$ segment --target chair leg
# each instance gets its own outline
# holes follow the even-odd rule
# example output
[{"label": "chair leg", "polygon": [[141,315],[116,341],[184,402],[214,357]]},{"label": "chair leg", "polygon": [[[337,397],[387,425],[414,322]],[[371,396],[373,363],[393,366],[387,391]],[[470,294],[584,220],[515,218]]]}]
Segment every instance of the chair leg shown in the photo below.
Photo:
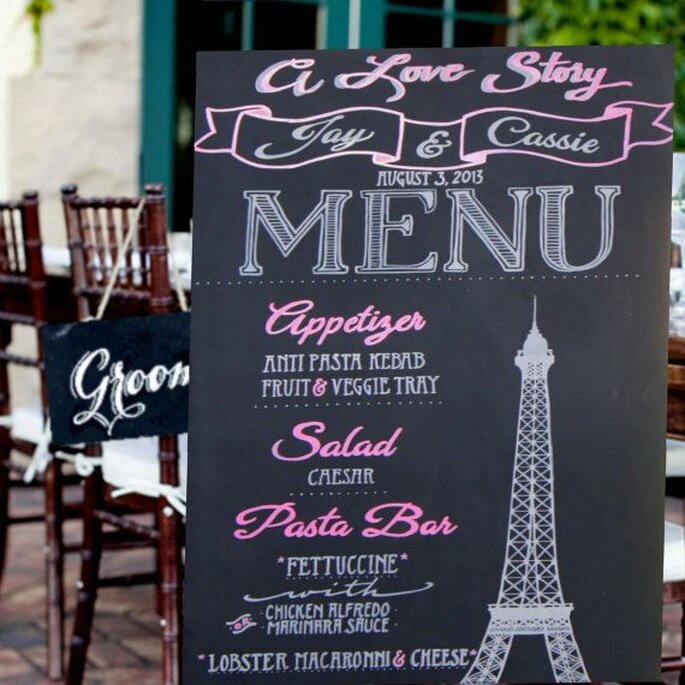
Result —
[{"label": "chair leg", "polygon": [[83,538],[81,554],[81,572],[78,584],[77,601],[72,638],[71,637],[66,681],[67,685],[79,685],[83,682],[87,653],[90,642],[97,593],[100,562],[102,554],[102,520],[95,515],[101,504],[103,490],[101,470],[97,470],[84,481],[83,514]]},{"label": "chair leg", "polygon": [[161,619],[163,647],[162,654],[162,685],[178,685],[180,681],[180,627],[182,582],[181,575],[181,563],[180,524],[179,515],[168,505],[164,499],[160,498],[158,514],[159,540],[161,602],[162,606]]},{"label": "chair leg", "polygon": [[[158,541],[154,548],[155,560],[155,567],[154,569],[158,579],[155,589],[156,612],[161,619],[163,612],[163,598],[161,580],[162,577],[161,572],[162,565],[161,558],[161,552],[159,543]],[[159,531],[159,521],[157,528]]]},{"label": "chair leg", "polygon": [[[10,431],[8,427],[0,427],[0,587],[1,587],[5,566],[8,537],[9,517],[9,505],[11,486],[9,464],[10,466],[11,446]],[[0,416],[7,417],[10,413],[9,379],[7,362],[1,362],[0,367]],[[0,349],[5,350],[11,342],[12,336],[11,326],[4,321],[0,325]]]},{"label": "chair leg", "polygon": [[[681,620],[681,655],[685,655],[685,603],[682,603],[681,606],[682,611]],[[679,685],[685,685],[685,670],[681,670],[678,679]]]},{"label": "chair leg", "polygon": [[62,490],[63,486],[61,464],[54,458],[49,465],[45,473],[46,549],[47,607],[48,654],[48,676],[50,680],[61,681],[63,677],[64,617],[64,588],[63,584],[64,558]]},{"label": "chair leg", "polygon": [[[10,474],[8,461],[9,455],[5,455],[5,450],[0,447],[0,589],[2,586],[2,582],[5,568],[8,539],[9,517],[10,483]],[[3,442],[0,436],[0,444]]]}]

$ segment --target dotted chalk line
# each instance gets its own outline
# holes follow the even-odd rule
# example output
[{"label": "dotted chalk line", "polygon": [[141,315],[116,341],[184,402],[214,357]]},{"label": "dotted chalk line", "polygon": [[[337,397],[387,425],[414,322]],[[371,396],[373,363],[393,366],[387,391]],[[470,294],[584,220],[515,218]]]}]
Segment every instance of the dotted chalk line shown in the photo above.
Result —
[{"label": "dotted chalk line", "polygon": [[[335,578],[336,581],[345,582],[358,580],[362,579],[367,580],[377,577],[376,575],[367,573],[356,575],[338,575],[338,574],[327,576],[320,574],[313,574],[306,579],[326,579]],[[399,572],[395,571],[396,572],[383,574],[383,578],[394,579],[398,576]],[[285,576],[286,581],[300,581],[304,580],[300,577],[295,576],[289,577]],[[397,609],[393,609],[394,612],[397,612]]]},{"label": "dotted chalk line", "polygon": [[380,401],[336,402],[314,403],[295,403],[273,404],[254,404],[253,409],[270,409],[313,408],[346,407],[375,406],[391,406],[414,405],[443,405],[441,400],[398,400],[394,401]]},{"label": "dotted chalk line", "polygon": [[218,280],[194,281],[193,285],[198,287],[272,285],[314,285],[347,284],[412,283],[449,283],[453,282],[480,283],[503,281],[537,281],[560,280],[604,280],[642,278],[640,273],[592,274],[581,274],[555,274],[538,276],[532,275],[471,276],[406,277],[384,278],[340,278],[277,280],[254,280],[250,279],[240,280]]},{"label": "dotted chalk line", "polygon": [[360,496],[383,495],[388,495],[388,491],[369,490],[359,491],[347,491],[344,490],[340,491],[325,491],[315,492],[311,491],[305,492],[292,492],[288,493],[288,496],[293,497],[305,497],[312,496],[310,497],[323,496]]}]

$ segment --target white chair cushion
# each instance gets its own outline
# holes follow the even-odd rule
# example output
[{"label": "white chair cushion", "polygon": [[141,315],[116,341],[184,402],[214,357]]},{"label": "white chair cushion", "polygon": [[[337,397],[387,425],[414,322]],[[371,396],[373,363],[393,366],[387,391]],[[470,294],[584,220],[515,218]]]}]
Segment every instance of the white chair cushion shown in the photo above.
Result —
[{"label": "white chair cushion", "polygon": [[[102,465],[103,477],[106,482],[117,488],[136,488],[147,485],[160,483],[159,442],[158,437],[143,437],[132,439],[109,441],[102,444],[103,452]],[[180,488],[184,492],[187,478],[187,434],[178,435],[179,453],[179,472]]]},{"label": "white chair cushion", "polygon": [[60,275],[70,273],[71,261],[71,255],[68,247],[63,247],[47,245],[42,245],[42,252],[43,260],[46,270],[50,273]]},{"label": "white chair cushion", "polygon": [[12,421],[11,434],[15,439],[24,440],[28,442],[37,443],[39,440],[43,431],[43,419],[42,406],[38,403],[19,406],[12,411],[11,420]]},{"label": "white chair cushion", "polygon": [[668,439],[666,441],[666,477],[685,477],[685,441]]},{"label": "white chair cushion", "polygon": [[685,580],[685,528],[679,525],[669,522],[665,522],[664,564],[664,582],[669,582]]}]

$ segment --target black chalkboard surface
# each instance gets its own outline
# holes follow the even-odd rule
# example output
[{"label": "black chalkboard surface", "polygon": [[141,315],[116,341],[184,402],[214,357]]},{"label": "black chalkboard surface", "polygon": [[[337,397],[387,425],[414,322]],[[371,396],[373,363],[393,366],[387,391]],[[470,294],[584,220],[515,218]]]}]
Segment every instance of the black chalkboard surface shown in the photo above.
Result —
[{"label": "black chalkboard surface", "polygon": [[186,683],[366,683],[651,681],[658,676],[661,619],[667,288],[670,207],[672,52],[668,47],[201,53],[198,66],[190,452],[189,502],[184,664]]},{"label": "black chalkboard surface", "polygon": [[52,435],[54,441],[62,445],[103,441],[153,435],[169,435],[187,432],[188,419],[189,349],[190,313],[170,314],[44,326],[41,330],[45,353],[46,375]]}]

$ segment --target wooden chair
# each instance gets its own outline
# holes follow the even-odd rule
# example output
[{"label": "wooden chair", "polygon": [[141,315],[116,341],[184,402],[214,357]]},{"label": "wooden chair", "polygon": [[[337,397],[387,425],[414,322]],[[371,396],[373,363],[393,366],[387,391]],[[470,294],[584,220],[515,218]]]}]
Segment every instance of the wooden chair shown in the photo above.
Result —
[{"label": "wooden chair", "polygon": [[[98,587],[123,584],[120,579],[99,578],[99,567],[103,549],[109,537],[118,546],[150,544],[156,547],[158,556],[157,572],[136,577],[136,581],[157,581],[158,603],[162,629],[162,682],[166,685],[176,685],[180,679],[180,633],[182,518],[163,496],[154,497],[137,494],[115,499],[111,497],[112,489],[124,487],[127,473],[150,479],[154,477],[161,486],[175,488],[180,484],[178,436],[166,436],[158,439],[115,441],[102,444],[102,469],[98,469],[84,481],[84,536],[76,613],[67,670],[67,684],[74,685],[82,682],[94,615]],[[140,198],[85,198],[78,195],[76,186],[70,185],[61,189],[72,264],[72,282],[80,320],[93,316],[109,284],[113,270],[117,271],[105,316],[161,314],[174,311],[177,306],[171,289],[167,257],[165,198],[162,186],[146,186],[138,225],[133,224],[132,214],[140,202]],[[140,523],[140,512],[152,513],[153,524]]]},{"label": "wooden chair", "polygon": [[680,521],[665,521],[663,605],[680,604],[683,611],[681,625],[682,637],[680,656],[671,656],[662,658],[662,672],[680,671],[679,682],[685,685],[685,528],[684,524],[685,520],[685,340],[672,337],[669,341],[667,433],[666,450],[666,494],[682,500],[682,517]]},{"label": "wooden chair", "polygon": [[[44,430],[47,413],[47,401],[42,350],[38,330],[48,319],[47,281],[42,256],[42,246],[38,207],[39,201],[37,192],[26,192],[21,201],[0,203],[0,284],[2,295],[0,309],[0,415],[5,418],[0,428],[0,579],[4,570],[8,528],[11,524],[43,521],[46,526],[46,579],[48,658],[48,675],[51,680],[61,680],[64,636],[63,558],[67,548],[63,542],[62,525],[65,517],[79,515],[78,507],[63,505],[62,489],[65,482],[59,462],[50,461],[38,480],[26,484],[22,478],[26,472],[26,465],[17,464],[10,458],[15,451],[30,457],[35,453],[39,442],[45,438]],[[37,369],[39,381],[39,398],[27,405],[12,404],[8,368],[13,364]],[[42,487],[45,492],[45,510],[20,516],[11,516],[9,507],[11,490],[20,487]],[[12,327],[17,324],[36,328],[36,355],[17,355],[8,349],[12,339]]]},{"label": "wooden chair", "polygon": [[[28,466],[12,460],[14,451],[32,457],[40,443],[46,443],[49,434],[45,432],[47,401],[42,348],[38,330],[48,319],[47,281],[43,262],[37,192],[25,192],[20,202],[0,202],[0,415],[4,420],[0,425],[0,581],[4,570],[9,525],[44,521],[46,528],[46,570],[48,673],[50,680],[61,681],[63,673],[64,616],[63,561],[65,552],[70,550],[63,544],[62,525],[65,517],[80,515],[78,506],[65,506],[62,499],[63,485],[76,481],[72,478],[64,480],[60,463],[54,460],[48,462],[44,469],[38,469],[38,479],[27,483],[22,479]],[[39,396],[31,404],[19,405],[11,401],[9,374],[10,364],[37,369],[39,381]],[[12,490],[21,487],[44,487],[45,507],[43,511],[17,516],[10,514],[10,495]],[[36,329],[36,355],[18,355],[9,350],[13,326],[19,324]],[[47,443],[42,448],[52,448]]]},{"label": "wooden chair", "polygon": [[[680,604],[684,611],[682,616],[681,627],[682,633],[685,637],[685,528],[681,523],[666,521],[665,526],[664,570],[663,601],[664,605],[673,604]],[[665,673],[675,671],[680,671],[679,682],[685,685],[685,641],[681,646],[680,655],[662,657],[661,669]]]}]

